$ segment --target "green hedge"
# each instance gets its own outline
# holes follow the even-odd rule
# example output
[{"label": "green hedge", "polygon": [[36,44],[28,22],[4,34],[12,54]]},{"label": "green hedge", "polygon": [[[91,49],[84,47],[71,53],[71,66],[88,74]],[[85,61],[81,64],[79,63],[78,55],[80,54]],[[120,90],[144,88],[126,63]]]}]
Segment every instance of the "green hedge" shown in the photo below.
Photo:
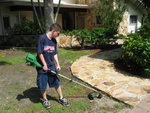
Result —
[{"label": "green hedge", "polygon": [[4,46],[7,47],[5,46],[14,47],[36,47],[37,43],[37,42],[39,35],[9,35],[7,36],[0,36],[0,46]]},{"label": "green hedge", "polygon": [[93,28],[89,30],[87,29],[79,29],[70,31],[66,31],[63,33],[67,35],[74,36],[72,35],[76,36],[76,37],[82,48],[84,48],[85,45],[89,45],[89,44],[94,47],[98,47],[102,45],[106,45],[115,43],[116,44],[115,42],[117,38],[118,37],[114,37],[115,33],[114,35],[111,30],[107,28],[103,28],[97,27],[95,28]]},{"label": "green hedge", "polygon": [[129,67],[127,68],[132,68],[136,69],[137,72],[139,72],[139,75],[144,77],[147,76],[145,77],[150,77],[150,38],[144,38],[141,36],[139,36],[135,33],[136,34],[128,37],[127,38],[125,42],[122,46],[123,51],[121,57],[125,62],[124,63]]}]

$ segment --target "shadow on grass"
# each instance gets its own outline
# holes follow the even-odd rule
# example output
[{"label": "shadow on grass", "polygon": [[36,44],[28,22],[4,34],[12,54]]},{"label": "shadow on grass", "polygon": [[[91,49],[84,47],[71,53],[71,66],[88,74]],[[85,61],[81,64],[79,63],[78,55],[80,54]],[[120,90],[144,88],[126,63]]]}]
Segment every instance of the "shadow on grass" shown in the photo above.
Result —
[{"label": "shadow on grass", "polygon": [[63,47],[64,49],[69,50],[77,51],[84,50],[88,50],[101,49],[103,51],[111,50],[114,49],[121,48],[122,44],[115,45],[109,44],[105,45],[100,45],[96,47],[92,46],[86,46],[82,47],[76,46],[69,48],[71,47]]},{"label": "shadow on grass", "polygon": [[20,47],[22,48],[16,47],[16,49],[21,50],[28,53],[36,53],[37,52],[37,48],[35,47]]},{"label": "shadow on grass", "polygon": [[18,47],[4,46],[0,46],[0,50],[4,50],[11,49],[15,50],[16,49],[21,50],[28,53],[36,53],[37,52],[37,48],[35,47]]},{"label": "shadow on grass", "polygon": [[[40,90],[36,87],[31,87],[31,88],[24,91],[23,92],[23,93],[17,95],[16,99],[19,101],[23,99],[29,99],[31,102],[36,103],[42,102],[41,97],[42,99],[41,94]],[[49,100],[53,100],[58,102],[59,101],[55,98],[48,95],[47,96],[48,101]]]},{"label": "shadow on grass", "polygon": [[12,63],[9,63],[5,61],[0,61],[0,65],[12,65]]}]

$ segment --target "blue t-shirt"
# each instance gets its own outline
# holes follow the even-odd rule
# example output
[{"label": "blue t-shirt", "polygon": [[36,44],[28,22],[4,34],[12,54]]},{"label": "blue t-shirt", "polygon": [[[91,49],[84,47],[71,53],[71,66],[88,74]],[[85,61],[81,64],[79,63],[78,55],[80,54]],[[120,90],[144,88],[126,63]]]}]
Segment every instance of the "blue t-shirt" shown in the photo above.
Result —
[{"label": "blue t-shirt", "polygon": [[[40,36],[38,40],[38,44],[37,48],[38,46],[37,50],[39,50],[36,52],[41,53],[42,53],[47,64],[48,68],[54,71],[56,71],[55,63],[54,59],[54,55],[56,55],[58,51],[57,50],[57,43],[56,39],[52,38],[53,39],[49,39],[46,34],[44,34]],[[41,69],[43,68],[37,68],[38,73],[46,73]],[[37,60],[43,67],[43,64],[41,62],[39,57],[37,55]]]}]

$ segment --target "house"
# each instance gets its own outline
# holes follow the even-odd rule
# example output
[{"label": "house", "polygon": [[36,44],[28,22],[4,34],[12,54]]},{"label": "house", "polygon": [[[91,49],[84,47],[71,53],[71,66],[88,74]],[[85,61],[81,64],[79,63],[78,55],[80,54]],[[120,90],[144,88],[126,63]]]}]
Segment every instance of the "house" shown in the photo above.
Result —
[{"label": "house", "polygon": [[146,11],[144,7],[138,7],[140,1],[138,0],[125,0],[125,2],[127,5],[127,10],[124,14],[123,20],[120,24],[120,26],[119,30],[120,34],[126,34],[133,33],[139,28],[140,28],[143,23],[143,19],[145,14],[146,16]]},{"label": "house", "polygon": [[[31,21],[34,21],[35,19],[35,17],[33,11],[32,5],[30,0],[3,0],[1,1],[0,2],[0,35],[7,35],[11,33],[11,29],[13,28],[15,24],[17,24],[23,20],[23,18],[25,18]],[[62,0],[61,3],[61,8],[60,8],[58,17],[57,22],[62,26],[64,30],[68,30],[84,28],[85,24],[84,23],[85,18],[83,14],[81,13],[86,13],[88,8],[89,8],[88,5],[84,4],[76,4],[75,0]],[[38,14],[39,14],[38,1],[39,0],[34,0],[34,4],[36,8]],[[58,0],[54,0],[54,10],[56,13],[57,8]],[[40,0],[41,2],[41,6],[43,11],[43,2],[44,1]],[[79,13],[81,14],[76,14]]]},{"label": "house", "polygon": [[[64,30],[80,29],[85,28],[89,29],[93,27],[96,27],[101,26],[94,15],[91,12],[91,5],[93,0],[61,0],[61,3],[58,17],[57,22],[58,23],[62,26]],[[7,35],[11,34],[15,24],[17,24],[22,21],[23,18],[25,18],[31,21],[35,21],[35,19],[36,19],[34,15],[33,10],[31,3],[31,0],[1,0],[0,3],[0,35]],[[120,25],[119,33],[123,34],[127,34],[133,32],[137,29],[142,25],[142,20],[143,16],[145,13],[144,9],[142,7],[140,10],[136,10],[136,5],[138,0],[125,0],[128,8],[124,15],[124,18],[121,24]],[[37,13],[39,14],[38,0],[33,0]],[[54,0],[54,11],[55,13],[57,9],[57,5],[59,1],[59,0]],[[43,12],[43,0],[40,0],[42,9]]]}]

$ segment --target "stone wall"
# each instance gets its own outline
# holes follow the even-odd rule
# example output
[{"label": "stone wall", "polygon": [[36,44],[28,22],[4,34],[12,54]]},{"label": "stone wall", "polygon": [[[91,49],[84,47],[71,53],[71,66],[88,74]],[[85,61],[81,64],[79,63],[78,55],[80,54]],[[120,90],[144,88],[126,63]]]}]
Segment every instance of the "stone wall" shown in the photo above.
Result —
[{"label": "stone wall", "polygon": [[123,16],[123,20],[120,24],[119,30],[119,34],[127,35],[128,33],[128,16],[129,16],[127,12],[125,12]]},{"label": "stone wall", "polygon": [[80,47],[80,45],[75,36],[67,36],[63,34],[60,34],[60,36],[56,38],[58,45],[58,47],[68,48],[75,47]]},{"label": "stone wall", "polygon": [[[39,35],[10,35],[8,36],[0,36],[0,47],[35,47],[37,46],[37,42]],[[81,46],[76,37],[74,36],[67,36],[63,34],[61,34],[56,38],[58,45],[58,47],[65,48],[80,47],[81,47]],[[120,40],[117,40],[117,43],[120,44],[122,43],[123,43],[121,39],[121,43],[120,42]]]},{"label": "stone wall", "polygon": [[[3,47],[35,47],[37,46],[37,42],[39,35],[9,35],[5,36],[0,36],[0,46]],[[63,34],[60,34],[60,36],[56,38],[59,47],[69,48],[71,47],[80,46],[79,42],[77,40],[74,36],[67,36]]]}]

